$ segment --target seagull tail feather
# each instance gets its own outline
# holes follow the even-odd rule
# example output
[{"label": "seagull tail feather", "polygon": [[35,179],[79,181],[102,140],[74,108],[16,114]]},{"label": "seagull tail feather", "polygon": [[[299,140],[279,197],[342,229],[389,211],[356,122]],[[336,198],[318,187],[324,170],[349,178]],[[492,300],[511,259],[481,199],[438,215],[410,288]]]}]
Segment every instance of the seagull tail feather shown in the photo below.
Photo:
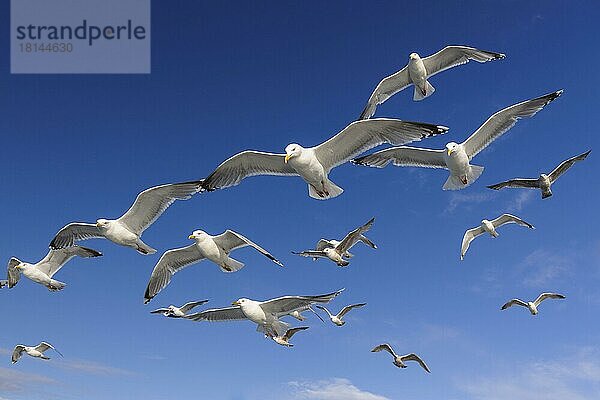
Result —
[{"label": "seagull tail feather", "polygon": [[414,88],[414,93],[413,100],[416,101],[420,101],[428,97],[435,92],[435,88],[428,82],[430,81],[426,81],[425,84],[425,93],[422,92],[421,88],[419,88],[416,84]]}]

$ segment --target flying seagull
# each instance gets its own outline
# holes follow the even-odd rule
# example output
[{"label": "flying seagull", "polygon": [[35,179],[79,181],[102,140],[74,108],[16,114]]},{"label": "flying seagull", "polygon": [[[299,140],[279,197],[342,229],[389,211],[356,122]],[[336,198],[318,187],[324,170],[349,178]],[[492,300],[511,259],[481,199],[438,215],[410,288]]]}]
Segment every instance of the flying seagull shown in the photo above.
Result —
[{"label": "flying seagull", "polygon": [[490,221],[486,219],[483,219],[480,226],[467,230],[464,235],[461,247],[461,260],[463,260],[471,242],[477,237],[487,232],[494,238],[500,236],[495,229],[506,224],[515,223],[521,226],[527,227],[531,229],[535,229],[534,226],[523,220],[511,214],[502,214],[502,215]]},{"label": "flying seagull", "polygon": [[43,341],[35,347],[26,346],[21,344],[16,345],[13,351],[12,356],[12,363],[15,364],[21,357],[24,352],[30,356],[36,358],[40,358],[44,360],[49,360],[50,358],[44,355],[44,352],[48,350],[48,349],[52,349],[62,356],[62,354],[54,347],[50,344]]},{"label": "flying seagull", "polygon": [[394,359],[393,364],[400,368],[407,368],[407,365],[403,362],[408,361],[414,361],[418,362],[425,371],[429,373],[431,372],[429,368],[425,363],[419,356],[414,353],[409,354],[401,356],[397,355],[389,344],[385,343],[386,344],[381,344],[372,349],[371,352],[379,352],[383,350],[391,354]]},{"label": "flying seagull", "polygon": [[342,318],[351,310],[355,308],[365,307],[366,303],[355,304],[349,305],[345,307],[336,315],[332,315],[328,309],[324,306],[316,305],[316,307],[326,312],[330,319],[335,325],[339,326],[343,326],[345,323]]},{"label": "flying seagull", "polygon": [[526,302],[519,299],[513,299],[504,304],[501,308],[502,311],[514,305],[518,305],[524,307],[528,309],[532,315],[538,315],[538,308],[541,302],[547,299],[563,299],[567,298],[564,295],[556,293],[541,293],[536,300],[532,301]]},{"label": "flying seagull", "polygon": [[513,179],[489,186],[490,189],[499,190],[505,187],[516,188],[520,188],[541,189],[542,199],[552,196],[551,185],[577,162],[585,159],[592,150],[589,150],[584,153],[564,161],[559,165],[548,175],[542,173],[538,179],[529,179],[519,178]]},{"label": "flying seagull", "polygon": [[[288,314],[288,315],[298,320],[298,321],[302,321],[306,320],[306,317],[300,312],[296,310],[293,311]],[[325,322],[324,321],[320,315],[316,312],[315,312],[313,308],[309,306],[309,307],[306,309],[310,311],[316,316],[323,322]]]},{"label": "flying seagull", "polygon": [[310,327],[305,326],[301,327],[291,328],[286,331],[284,335],[280,336],[276,336],[272,337],[273,340],[280,345],[287,347],[293,347],[294,345],[290,343],[289,342],[293,335],[300,331],[308,329]]},{"label": "flying seagull", "polygon": [[59,231],[50,244],[50,248],[57,249],[71,246],[77,241],[93,238],[105,238],[117,244],[133,248],[143,255],[153,254],[157,251],[140,240],[142,234],[174,201],[188,199],[199,190],[201,181],[188,182],[162,185],[146,189],[138,195],[134,203],[128,211],[116,220],[98,219],[95,224],[77,222],[68,224]]},{"label": "flying seagull", "polygon": [[314,147],[305,148],[298,144],[289,144],[285,149],[285,154],[268,153],[248,150],[237,154],[226,160],[221,164],[203,181],[202,188],[209,191],[225,188],[239,184],[246,177],[258,175],[275,175],[300,176],[308,185],[310,197],[322,200],[338,196],[344,191],[328,179],[331,170],[372,148],[385,143],[396,145],[404,144],[447,132],[448,128],[429,124],[391,119],[372,119],[374,120],[353,122],[332,138]]},{"label": "flying seagull", "polygon": [[220,321],[249,320],[257,325],[257,331],[261,332],[270,337],[281,336],[289,329],[289,324],[279,320],[280,317],[290,314],[293,311],[303,311],[308,309],[312,305],[316,303],[327,303],[340,294],[344,289],[327,294],[315,296],[285,296],[265,301],[256,301],[245,298],[242,298],[232,303],[232,307],[207,310],[184,317],[196,321]]},{"label": "flying seagull", "polygon": [[0,289],[6,286],[8,286],[8,280],[0,280]]},{"label": "flying seagull", "polygon": [[57,250],[50,250],[43,259],[34,264],[27,263],[13,257],[9,260],[7,269],[8,281],[8,287],[12,288],[18,283],[21,273],[29,279],[46,287],[51,291],[58,291],[63,289],[66,285],[65,283],[52,279],[55,274],[70,260],[76,256],[84,258],[90,258],[102,256],[102,253],[95,250],[75,245]]},{"label": "flying seagull", "polygon": [[358,241],[362,241],[363,234],[371,228],[374,222],[374,217],[365,224],[348,233],[344,239],[333,247],[325,247],[320,250],[319,245],[324,239],[319,242],[316,250],[307,250],[299,252],[291,252],[294,254],[306,257],[311,257],[315,259],[322,258],[327,258],[333,261],[339,266],[343,267],[349,265],[349,262],[343,258],[348,256],[348,250],[355,245]]},{"label": "flying seagull", "polygon": [[[342,242],[334,239],[325,239],[321,238],[316,246],[316,250],[322,251],[326,248],[334,248]],[[355,243],[361,242],[370,247],[377,250],[377,246],[369,239],[365,235],[360,235],[358,239]],[[351,258],[355,256],[347,250],[342,256],[345,258]]]},{"label": "flying seagull", "polygon": [[175,318],[181,318],[185,316],[191,310],[196,307],[205,304],[210,300],[204,300],[198,301],[188,302],[181,306],[182,307],[178,307],[171,305],[165,308],[161,308],[151,311],[151,313],[156,314],[161,314],[166,317]]},{"label": "flying seagull", "polygon": [[391,97],[409,86],[414,85],[413,101],[419,101],[431,95],[436,89],[429,83],[428,78],[438,73],[459,65],[465,64],[472,60],[482,63],[492,60],[502,59],[506,56],[500,53],[485,51],[470,47],[462,46],[447,46],[433,55],[423,58],[416,53],[410,53],[408,65],[399,71],[385,78],[379,83],[370,97],[359,119],[370,119],[375,113],[376,107],[386,101]]},{"label": "flying seagull", "polygon": [[450,175],[443,187],[444,190],[455,190],[462,189],[472,184],[482,173],[483,167],[469,164],[471,160],[491,143],[515,125],[519,119],[533,116],[548,104],[562,94],[562,89],[549,94],[513,105],[495,113],[466,140],[459,144],[453,142],[447,143],[444,150],[427,149],[401,146],[382,150],[369,155],[358,158],[352,162],[361,165],[382,168],[391,162],[397,166],[407,166],[431,168],[443,168],[449,170]]}]

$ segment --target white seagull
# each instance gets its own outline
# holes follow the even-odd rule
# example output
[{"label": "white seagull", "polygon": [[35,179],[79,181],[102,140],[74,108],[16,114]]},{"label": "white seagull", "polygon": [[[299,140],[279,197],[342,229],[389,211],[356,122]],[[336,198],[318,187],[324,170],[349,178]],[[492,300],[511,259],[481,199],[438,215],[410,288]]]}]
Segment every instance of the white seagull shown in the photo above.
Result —
[{"label": "white seagull", "polygon": [[538,179],[529,179],[519,178],[513,179],[489,186],[490,189],[499,190],[505,187],[514,188],[520,188],[541,189],[542,200],[551,196],[552,196],[551,185],[577,162],[586,159],[586,158],[592,150],[588,150],[587,152],[568,159],[564,161],[559,165],[548,175],[541,173]]},{"label": "white seagull", "polygon": [[290,343],[289,342],[293,335],[300,331],[308,329],[310,327],[305,326],[301,327],[291,328],[286,331],[284,335],[280,336],[273,336],[272,339],[278,344],[287,347],[293,347],[294,345]]},{"label": "white seagull", "polygon": [[486,51],[464,46],[447,46],[433,55],[423,58],[414,52],[409,55],[408,65],[401,70],[385,78],[379,83],[370,97],[359,119],[367,119],[372,117],[375,113],[377,106],[385,102],[391,97],[409,86],[414,85],[413,101],[419,101],[431,95],[435,90],[428,80],[432,76],[453,67],[464,64],[472,60],[482,63],[492,60],[503,59],[506,55],[499,53]]},{"label": "white seagull", "polygon": [[[288,314],[288,315],[298,320],[298,321],[302,321],[306,320],[306,317],[300,312],[296,310],[293,311]],[[316,316],[323,322],[325,322],[317,312],[315,312],[313,308],[309,306],[309,307],[306,309],[310,311]]]},{"label": "white seagull", "polygon": [[[321,238],[317,244],[315,249],[321,251],[327,248],[335,248],[342,242],[334,239],[327,239]],[[358,239],[351,247],[356,243],[361,242],[366,245],[376,250],[378,246],[365,236],[361,234]],[[351,258],[355,256],[347,250],[343,255],[344,258]]]},{"label": "white seagull", "polygon": [[21,273],[31,280],[46,287],[51,291],[58,291],[63,289],[66,285],[65,283],[52,279],[55,274],[70,260],[76,256],[84,258],[89,258],[102,256],[103,254],[95,250],[75,245],[57,250],[50,250],[43,259],[34,264],[27,263],[13,257],[9,260],[7,269],[8,281],[8,287],[12,288],[18,283]]},{"label": "white seagull", "polygon": [[261,332],[270,337],[283,336],[289,328],[289,324],[279,320],[280,317],[290,314],[293,311],[301,311],[306,310],[312,305],[316,303],[327,303],[340,294],[344,289],[327,294],[315,296],[285,296],[265,301],[256,301],[245,298],[242,298],[232,303],[232,307],[207,310],[184,317],[196,321],[220,321],[249,320],[257,325],[257,331]]},{"label": "white seagull", "polygon": [[298,144],[289,144],[285,149],[285,154],[280,154],[252,151],[244,151],[233,156],[222,163],[203,181],[202,188],[209,191],[237,185],[246,177],[258,175],[275,175],[300,176],[307,183],[310,197],[322,200],[338,196],[344,190],[331,182],[328,176],[331,170],[372,148],[385,143],[396,145],[404,144],[447,132],[448,128],[429,124],[391,119],[372,119],[374,120],[353,122],[332,138],[314,147],[305,148]]},{"label": "white seagull", "polygon": [[50,358],[44,355],[44,352],[48,350],[48,349],[52,349],[62,356],[62,354],[54,347],[50,344],[43,341],[36,346],[27,346],[20,344],[16,345],[12,354],[12,363],[15,364],[21,357],[24,352],[30,356],[36,358],[40,358],[44,360],[49,360]]},{"label": "white seagull", "polygon": [[500,236],[495,229],[506,224],[515,223],[521,226],[527,227],[531,229],[535,229],[534,226],[523,220],[511,214],[502,214],[502,215],[492,220],[483,219],[480,226],[467,230],[464,235],[461,247],[461,260],[463,260],[471,242],[477,237],[487,232],[494,238]]},{"label": "white seagull", "polygon": [[165,287],[169,284],[173,275],[188,266],[207,259],[218,265],[223,272],[235,272],[244,267],[242,263],[228,256],[231,251],[248,246],[252,247],[278,265],[283,268],[283,264],[263,248],[235,231],[228,230],[219,235],[213,236],[201,230],[195,230],[188,238],[194,240],[194,244],[186,247],[168,250],[161,257],[152,272],[145,294],[145,303],[147,303]]},{"label": "white seagull", "polygon": [[370,351],[373,352],[379,352],[383,350],[391,354],[394,359],[393,364],[400,368],[407,368],[407,365],[403,362],[408,361],[415,361],[420,364],[425,371],[429,373],[431,372],[429,368],[425,363],[419,356],[414,353],[409,354],[401,356],[397,355],[389,344],[385,343],[377,346]]},{"label": "white seagull", "polygon": [[444,190],[456,190],[465,188],[473,183],[483,172],[483,167],[470,164],[470,161],[496,139],[514,126],[519,119],[532,116],[562,94],[562,89],[549,94],[513,105],[495,113],[466,140],[460,144],[453,142],[447,143],[444,150],[427,149],[401,146],[382,150],[369,155],[357,158],[353,163],[361,165],[382,168],[391,162],[397,166],[406,166],[449,169],[450,175],[443,187]]},{"label": "white seagull", "polygon": [[143,255],[153,254],[157,251],[141,241],[141,235],[175,200],[187,200],[200,189],[201,180],[183,183],[167,184],[146,189],[138,195],[134,203],[126,213],[116,220],[98,219],[95,224],[77,222],[68,224],[59,231],[50,244],[50,248],[57,249],[71,246],[77,241],[93,238],[105,238],[117,244],[133,248]]},{"label": "white seagull", "polygon": [[532,315],[538,315],[538,308],[541,302],[547,299],[563,299],[567,298],[564,295],[556,293],[541,293],[536,300],[527,302],[523,301],[519,299],[513,299],[504,304],[501,308],[502,311],[514,305],[518,305],[524,307],[528,309]]},{"label": "white seagull", "polygon": [[[335,246],[333,247],[326,246],[322,247],[320,245],[326,239],[321,239],[317,245],[317,250],[307,250],[299,252],[293,252],[291,253],[305,257],[311,257],[315,260],[319,258],[327,258],[336,263],[338,266],[343,267],[349,265],[349,262],[343,258],[346,257],[351,257],[347,251],[359,241],[363,241],[364,236],[363,234],[371,228],[374,222],[374,217],[365,224],[348,233],[344,239],[340,242],[335,241]],[[367,239],[369,243],[371,243],[373,248],[377,247]]]},{"label": "white seagull", "polygon": [[0,289],[6,286],[8,286],[8,280],[0,280]]},{"label": "white seagull", "polygon": [[161,314],[166,317],[175,318],[181,318],[185,316],[191,310],[196,307],[205,304],[210,300],[204,300],[198,301],[188,302],[181,306],[182,307],[177,307],[173,305],[169,305],[169,306],[165,308],[161,308],[151,311],[151,313],[156,314]]},{"label": "white seagull", "polygon": [[366,303],[359,303],[355,304],[349,305],[345,307],[336,315],[332,315],[328,309],[324,306],[316,305],[316,307],[326,312],[330,319],[332,323],[338,326],[343,326],[346,322],[342,318],[351,310],[355,308],[365,307]]}]

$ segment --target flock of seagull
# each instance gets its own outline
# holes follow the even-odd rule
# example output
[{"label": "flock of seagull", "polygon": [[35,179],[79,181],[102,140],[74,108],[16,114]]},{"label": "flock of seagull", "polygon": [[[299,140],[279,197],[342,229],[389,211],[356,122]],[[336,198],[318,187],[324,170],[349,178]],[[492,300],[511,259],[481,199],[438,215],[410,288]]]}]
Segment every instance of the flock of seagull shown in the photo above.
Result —
[{"label": "flock of seagull", "polygon": [[[443,190],[460,190],[472,185],[482,174],[484,167],[471,164],[473,158],[522,119],[533,116],[562,94],[561,90],[515,104],[496,112],[462,143],[450,142],[442,149],[407,147],[409,143],[446,133],[449,128],[439,125],[386,118],[372,118],[377,106],[409,86],[414,85],[414,101],[421,101],[436,91],[428,80],[434,75],[473,60],[480,63],[506,58],[504,54],[462,46],[448,46],[434,54],[423,58],[411,52],[407,65],[399,71],[381,80],[371,95],[360,117],[334,136],[317,146],[306,147],[293,143],[285,147],[285,154],[249,150],[238,153],[224,161],[203,180],[161,185],[147,189],[139,194],[130,208],[117,219],[98,219],[95,223],[73,222],[61,228],[49,244],[50,250],[44,259],[34,264],[12,257],[8,264],[6,281],[0,281],[0,287],[14,288],[22,275],[52,291],[61,291],[66,284],[52,278],[72,257],[93,258],[102,256],[101,252],[75,244],[88,239],[104,238],[116,244],[132,248],[144,255],[154,254],[157,250],[142,241],[142,235],[174,201],[190,199],[195,194],[236,186],[247,177],[259,175],[299,176],[306,182],[310,198],[325,200],[341,195],[344,190],[329,179],[332,168],[350,162],[362,166],[382,168],[388,165],[447,169],[450,175],[443,186]],[[306,330],[308,326],[293,327],[281,319],[288,316],[304,322],[303,312],[309,311],[324,321],[313,307],[325,312],[332,324],[342,327],[347,322],[342,319],[349,311],[363,307],[366,303],[346,305],[334,316],[325,305],[342,293],[343,289],[326,294],[312,296],[284,296],[263,301],[240,298],[227,307],[217,308],[191,313],[196,307],[204,305],[208,300],[188,302],[180,307],[171,305],[150,312],[170,318],[181,318],[193,321],[223,321],[246,320],[255,324],[257,330],[281,346],[292,347],[291,339],[296,333]],[[225,273],[233,273],[244,267],[243,263],[231,257],[232,251],[248,245],[282,268],[282,263],[269,252],[240,233],[229,230],[215,236],[197,229],[187,237],[193,244],[164,252],[151,273],[144,295],[144,302],[148,303],[168,286],[173,276],[186,267],[204,260],[214,263]],[[359,242],[373,249],[378,247],[365,235],[375,223],[373,218],[340,239],[320,239],[314,249],[291,253],[304,257],[329,259],[340,267],[347,267],[353,254],[348,251]],[[532,179],[512,179],[487,187],[497,190],[507,187],[540,189],[543,199],[552,196],[551,185],[571,167],[589,155],[588,151],[563,162],[551,172]],[[497,238],[499,226],[513,223],[532,229],[533,225],[514,215],[504,214],[492,220],[483,219],[480,225],[465,232],[460,253],[462,261],[473,239],[486,233]],[[430,367],[415,353],[400,356],[385,342],[373,348],[372,352],[386,351],[391,354],[395,367],[406,368],[406,361],[415,361],[428,373]],[[16,363],[23,354],[47,360],[46,351],[55,348],[45,341],[36,346],[16,345],[11,362]],[[502,311],[514,305],[524,306],[535,316],[541,302],[547,299],[565,299],[564,295],[557,293],[542,293],[536,300],[528,302],[514,298],[502,306]],[[393,146],[367,155],[362,154],[384,143]]]}]

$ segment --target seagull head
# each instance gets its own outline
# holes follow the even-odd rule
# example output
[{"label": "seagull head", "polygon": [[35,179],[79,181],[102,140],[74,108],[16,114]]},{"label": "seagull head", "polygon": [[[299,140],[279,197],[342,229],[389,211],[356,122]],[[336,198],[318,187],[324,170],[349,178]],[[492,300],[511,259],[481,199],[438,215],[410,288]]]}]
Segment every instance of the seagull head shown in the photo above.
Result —
[{"label": "seagull head", "polygon": [[454,152],[456,151],[459,145],[457,143],[453,142],[448,142],[450,143],[446,144],[445,148],[447,152],[448,157],[449,156]]},{"label": "seagull head", "polygon": [[188,240],[189,239],[197,240],[202,238],[207,235],[206,232],[205,232],[201,230],[195,230],[192,234],[188,236]]},{"label": "seagull head", "polygon": [[108,226],[109,222],[107,219],[98,219],[96,222],[96,227],[101,228],[106,228]]},{"label": "seagull head", "polygon": [[409,55],[409,59],[412,61],[415,61],[419,59],[421,57],[417,54],[419,53],[414,52]]},{"label": "seagull head", "polygon": [[237,306],[241,307],[244,304],[250,301],[246,298],[241,298],[233,302],[232,303],[233,306]]},{"label": "seagull head", "polygon": [[285,151],[286,152],[285,159],[285,163],[287,163],[292,157],[296,157],[300,155],[302,151],[303,147],[298,144],[293,143],[286,146]]}]

